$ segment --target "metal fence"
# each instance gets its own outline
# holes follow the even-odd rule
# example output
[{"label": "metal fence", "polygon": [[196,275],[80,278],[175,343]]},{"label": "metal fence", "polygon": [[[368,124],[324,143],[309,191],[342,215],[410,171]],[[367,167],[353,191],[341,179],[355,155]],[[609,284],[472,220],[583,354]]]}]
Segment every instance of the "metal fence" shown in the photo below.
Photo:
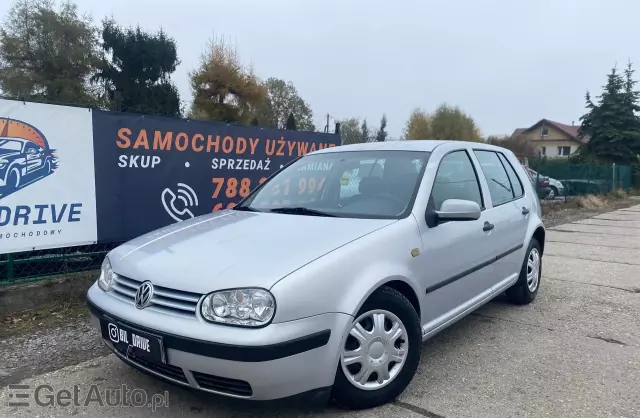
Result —
[{"label": "metal fence", "polygon": [[[34,251],[0,255],[0,286],[23,281],[34,281],[47,277],[99,269],[105,255],[121,243],[107,243],[65,248]],[[564,188],[563,192],[557,191],[561,198],[590,194],[605,194],[619,188],[624,189],[640,186],[638,173],[634,173],[631,166],[583,164],[574,164],[565,160],[561,161],[541,159],[527,161],[529,169],[535,170],[539,196],[545,199],[552,184],[543,182],[547,177],[560,182]],[[348,195],[357,192],[357,178],[352,178],[349,183],[342,185],[342,193]]]},{"label": "metal fence", "polygon": [[626,190],[634,187],[633,167],[613,164],[609,165],[589,164],[575,164],[570,161],[541,158],[528,161],[528,167],[533,170],[533,174],[537,179],[537,184],[541,197],[546,197],[545,192],[552,196],[567,197],[591,194],[599,195],[608,193],[617,189],[622,189]]},{"label": "metal fence", "polygon": [[119,244],[113,243],[109,244],[98,244],[76,247],[42,250],[0,255],[0,286],[25,281],[35,281],[46,277],[99,269],[106,253]]}]

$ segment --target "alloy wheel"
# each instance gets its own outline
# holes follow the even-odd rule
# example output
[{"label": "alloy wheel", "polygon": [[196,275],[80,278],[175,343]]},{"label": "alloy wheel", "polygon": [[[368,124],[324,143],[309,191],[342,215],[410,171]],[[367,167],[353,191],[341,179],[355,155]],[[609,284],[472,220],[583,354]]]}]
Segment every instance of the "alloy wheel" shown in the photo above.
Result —
[{"label": "alloy wheel", "polygon": [[532,248],[529,254],[527,262],[527,285],[530,292],[535,292],[538,286],[540,277],[540,256],[539,252],[537,248]]}]

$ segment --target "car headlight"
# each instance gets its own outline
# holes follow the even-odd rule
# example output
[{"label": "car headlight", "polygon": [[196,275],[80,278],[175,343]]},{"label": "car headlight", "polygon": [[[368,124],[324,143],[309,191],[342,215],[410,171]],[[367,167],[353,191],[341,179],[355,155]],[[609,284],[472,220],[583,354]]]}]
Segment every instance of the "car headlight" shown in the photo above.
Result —
[{"label": "car headlight", "polygon": [[104,291],[109,291],[113,282],[115,274],[113,271],[108,257],[105,258],[102,264],[100,276],[98,280],[98,284],[100,288]]},{"label": "car headlight", "polygon": [[272,319],[274,315],[276,306],[274,298],[270,292],[266,290],[257,288],[243,288],[241,289],[233,289],[214,292],[206,295],[201,305],[201,313],[204,319],[211,322],[233,325],[252,327],[258,327],[267,325]]}]

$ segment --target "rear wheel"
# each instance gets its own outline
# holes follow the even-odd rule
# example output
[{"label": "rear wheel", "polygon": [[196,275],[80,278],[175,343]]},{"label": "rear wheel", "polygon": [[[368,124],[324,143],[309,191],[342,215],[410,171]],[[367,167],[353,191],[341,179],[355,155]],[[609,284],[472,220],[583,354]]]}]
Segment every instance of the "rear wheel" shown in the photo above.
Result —
[{"label": "rear wheel", "polygon": [[532,238],[528,248],[518,280],[513,286],[506,291],[507,296],[511,302],[522,305],[531,303],[535,298],[539,288],[542,270],[542,255],[540,245],[536,238]]},{"label": "rear wheel", "polygon": [[419,362],[422,342],[419,317],[409,300],[396,290],[388,287],[383,287],[372,294],[361,308],[352,324],[347,338],[342,349],[332,395],[339,405],[354,409],[362,409],[374,407],[388,402],[394,399],[404,391],[414,376]]},{"label": "rear wheel", "polygon": [[558,191],[556,187],[552,186],[550,188],[549,194],[547,195],[547,199],[551,200],[556,199],[554,198],[558,196]]}]

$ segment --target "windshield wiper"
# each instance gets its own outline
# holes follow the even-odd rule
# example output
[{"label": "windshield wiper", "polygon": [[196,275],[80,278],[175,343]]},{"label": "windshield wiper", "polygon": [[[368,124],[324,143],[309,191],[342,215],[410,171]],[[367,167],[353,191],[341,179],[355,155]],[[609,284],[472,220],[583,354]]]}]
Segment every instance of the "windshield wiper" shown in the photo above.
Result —
[{"label": "windshield wiper", "polygon": [[242,211],[257,212],[261,212],[260,210],[253,208],[249,206],[235,206],[234,205],[233,210]]},{"label": "windshield wiper", "polygon": [[313,209],[302,207],[280,207],[276,208],[270,209],[270,212],[279,213],[290,214],[294,214],[314,216],[336,217],[336,215],[321,211]]}]

